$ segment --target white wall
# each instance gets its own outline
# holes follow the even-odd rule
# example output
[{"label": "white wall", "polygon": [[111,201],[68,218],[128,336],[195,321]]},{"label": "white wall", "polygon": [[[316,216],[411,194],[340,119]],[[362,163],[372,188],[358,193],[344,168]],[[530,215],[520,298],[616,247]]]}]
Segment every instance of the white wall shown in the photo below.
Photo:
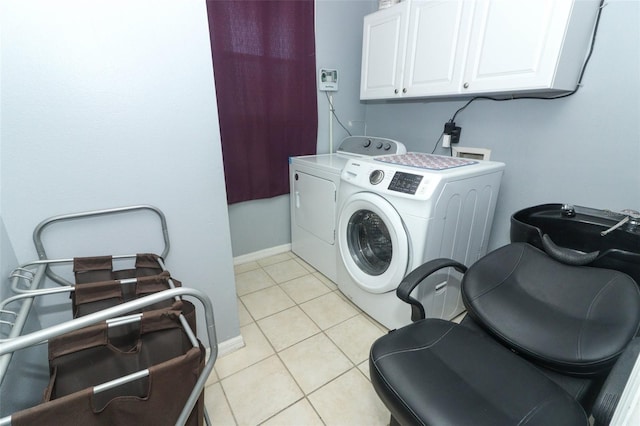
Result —
[{"label": "white wall", "polygon": [[288,244],[291,242],[289,194],[265,199],[254,200],[228,205],[228,209],[232,247],[232,252],[234,257]]},{"label": "white wall", "polygon": [[[316,57],[317,67],[335,69],[339,70],[339,90],[335,92],[326,92],[332,95],[336,114],[342,123],[352,135],[365,135],[365,105],[359,102],[362,38],[362,21],[364,16],[376,10],[378,2],[361,0],[356,1],[316,0]],[[317,100],[318,106],[318,137],[317,154],[329,153],[329,103],[325,92],[318,92]],[[333,117],[333,153],[338,148],[339,144],[348,134]]]},{"label": "white wall", "polygon": [[[640,3],[635,0],[611,0],[606,2],[594,54],[584,79],[584,85],[574,97],[555,101],[524,100],[502,103],[477,101],[460,114],[455,122],[463,128],[461,145],[493,149],[492,158],[507,163],[490,245],[493,249],[509,241],[509,215],[521,208],[546,202],[565,202],[609,209],[640,208],[640,168],[640,119]],[[316,4],[317,65],[341,69],[340,91],[335,96],[336,110],[343,122],[357,121],[365,108],[366,134],[393,138],[404,142],[411,151],[431,152],[444,124],[464,102],[459,100],[361,103],[359,99],[362,17],[376,8],[377,2],[319,0]],[[234,256],[290,242],[288,195],[256,203],[250,202],[230,207]],[[319,112],[318,153],[328,152],[328,109],[326,100],[320,92]],[[267,230],[245,226],[256,221],[265,211],[267,218],[275,217],[275,227]],[[346,133],[335,124],[333,140],[338,140]]]},{"label": "white wall", "polygon": [[[333,94],[333,103],[339,118],[353,135],[365,134],[365,105],[359,102],[359,92],[362,34],[362,20],[365,15],[377,9],[378,0],[317,0],[315,4],[316,62],[317,68],[323,67],[339,70],[339,91]],[[229,206],[233,255],[237,256],[291,243],[289,194],[276,197],[234,204]],[[318,92],[318,126],[317,153],[329,153],[329,104],[324,92]],[[334,119],[333,129],[334,151],[347,134]]]},{"label": "white wall", "polygon": [[[217,113],[205,2],[97,0],[92,2],[31,0],[4,3],[0,23],[2,27],[1,152],[0,170],[2,218],[19,262],[35,259],[31,233],[40,220],[57,214],[145,203],[160,207],[167,217],[172,246],[166,264],[176,278],[209,294],[214,304],[219,342],[239,335],[236,300]],[[118,245],[117,234],[95,243],[87,232],[85,244],[55,232],[50,235],[61,256],[107,254]],[[137,223],[119,225],[124,235],[137,235]],[[155,244],[155,237],[139,241],[143,249]],[[122,252],[142,251],[126,242]]]},{"label": "white wall", "polygon": [[[503,161],[507,164],[498,202],[490,246],[494,248],[509,242],[509,221],[511,214],[522,208],[543,203],[566,203],[615,210],[630,208],[640,210],[640,64],[640,1],[610,0],[604,8],[593,54],[583,80],[583,85],[575,95],[564,99],[550,101],[534,100],[519,100],[504,102],[476,101],[456,117],[456,124],[462,127],[461,146],[492,148],[492,160]],[[422,101],[407,103],[372,103],[367,108],[368,132],[404,141],[409,150],[431,152],[444,124],[464,102],[460,101]],[[435,153],[445,153],[441,148]]]},{"label": "white wall", "polygon": [[[15,410],[29,405],[33,400],[29,394],[31,389],[43,389],[47,382],[37,374],[18,374],[24,372],[25,365],[37,359],[43,361],[41,370],[45,375],[47,371],[46,360],[46,350],[43,354],[44,347],[36,349],[36,353],[23,351],[13,359],[12,368],[6,375],[0,387],[0,418],[10,414]],[[0,195],[0,300],[4,300],[12,295],[9,286],[8,276],[18,263],[7,233],[2,216],[2,199]],[[0,130],[0,194],[2,191],[2,134]],[[0,324],[0,338],[6,338],[10,332],[8,324]],[[8,314],[0,314],[0,320],[11,321],[15,318]],[[2,55],[0,55],[0,95],[2,92]],[[2,23],[0,19],[0,51],[2,51]],[[25,328],[29,330],[33,329],[33,321],[28,321]],[[28,391],[16,392],[15,389],[18,384]],[[0,102],[0,129],[2,124],[2,102]],[[0,16],[3,16],[3,3],[0,3]],[[15,309],[17,305],[13,304],[5,307],[9,309]]]},{"label": "white wall", "polygon": [[[7,294],[7,286],[3,285],[3,280],[9,270],[16,266],[12,247],[10,246],[2,217],[2,198],[0,195],[0,300],[4,299]],[[2,134],[1,130],[2,118],[2,103],[0,100],[0,190],[2,187]],[[2,56],[0,53],[0,94],[2,93]],[[2,22],[0,19],[0,52],[2,51],[3,42],[2,31]],[[0,16],[3,16],[3,3],[0,3]]]}]

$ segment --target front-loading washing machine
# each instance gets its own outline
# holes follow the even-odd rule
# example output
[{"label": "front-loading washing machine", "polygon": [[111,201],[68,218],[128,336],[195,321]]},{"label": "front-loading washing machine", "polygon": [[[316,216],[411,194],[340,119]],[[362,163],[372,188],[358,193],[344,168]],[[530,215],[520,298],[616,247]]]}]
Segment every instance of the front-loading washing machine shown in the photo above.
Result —
[{"label": "front-loading washing machine", "polygon": [[[450,258],[469,266],[486,253],[501,179],[505,165],[501,163],[416,153],[409,153],[368,159],[351,159],[343,168],[338,199],[338,237],[337,285],[342,292],[371,317],[391,330],[410,323],[411,307],[397,298],[395,290],[406,274],[427,261],[438,258]],[[452,319],[464,310],[460,292],[461,275],[451,267],[429,276],[416,289],[412,295],[423,303],[427,317]]]},{"label": "front-loading washing machine", "polygon": [[356,158],[406,153],[406,147],[400,142],[384,138],[364,136],[350,136],[342,141],[336,153],[294,157],[289,158],[291,229],[292,251],[335,283],[337,278],[336,255],[336,242],[337,194],[340,184],[340,176],[343,168],[349,159]]}]

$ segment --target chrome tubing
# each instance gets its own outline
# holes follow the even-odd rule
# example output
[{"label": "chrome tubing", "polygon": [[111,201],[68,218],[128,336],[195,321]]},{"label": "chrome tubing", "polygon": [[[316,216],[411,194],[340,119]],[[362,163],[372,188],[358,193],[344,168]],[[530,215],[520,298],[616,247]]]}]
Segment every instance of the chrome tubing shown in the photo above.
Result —
[{"label": "chrome tubing", "polygon": [[[27,320],[28,315],[34,302],[34,298],[27,298],[22,304],[9,334],[7,340],[20,338],[16,336],[21,334]],[[0,346],[0,385],[1,385],[5,376],[13,355],[13,351],[3,352],[6,343],[3,342]],[[46,268],[46,265],[40,265],[37,269],[34,278],[31,282],[31,289],[36,290],[44,276]],[[14,277],[13,280],[18,281],[20,277]]]},{"label": "chrome tubing", "polygon": [[[61,215],[48,218],[38,224],[34,230],[33,235],[33,239],[39,259],[43,260],[47,259],[46,251],[42,242],[42,233],[45,228],[55,223],[76,219],[118,214],[141,210],[150,210],[159,217],[161,225],[164,243],[164,248],[161,255],[162,259],[166,257],[170,248],[170,244],[165,214],[159,209],[150,205],[136,205],[132,206],[91,211]],[[69,281],[47,269],[46,273],[49,278],[62,285],[73,285]]]},{"label": "chrome tubing", "polygon": [[[110,308],[27,334],[15,338],[0,345],[0,356],[4,356],[59,335],[80,329],[114,317],[120,316],[167,299],[182,296],[190,296],[198,299],[204,308],[207,336],[210,346],[211,354],[202,371],[176,423],[181,426],[185,424],[192,410],[196,403],[217,358],[218,351],[212,303],[208,297],[201,291],[189,288],[180,287],[153,294],[115,306]],[[0,425],[11,425],[11,416],[0,419]]]}]

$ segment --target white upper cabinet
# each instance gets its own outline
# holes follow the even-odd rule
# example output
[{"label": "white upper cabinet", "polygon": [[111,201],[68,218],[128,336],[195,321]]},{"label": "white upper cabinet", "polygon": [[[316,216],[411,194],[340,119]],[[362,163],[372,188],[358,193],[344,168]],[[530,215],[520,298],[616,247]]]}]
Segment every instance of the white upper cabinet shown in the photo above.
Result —
[{"label": "white upper cabinet", "polygon": [[466,92],[477,93],[503,91],[508,92],[557,91],[569,91],[574,89],[587,52],[598,6],[598,1],[572,0],[477,0],[474,16],[463,87]]},{"label": "white upper cabinet", "polygon": [[[363,60],[361,88],[361,99],[390,99],[408,97],[453,96],[483,94],[495,95],[566,91],[574,89],[589,46],[599,0],[407,0],[397,5],[366,16],[364,22]],[[395,41],[386,40],[383,32],[375,29],[380,24],[382,16],[396,16]],[[394,45],[392,60],[389,48]]]},{"label": "white upper cabinet", "polygon": [[409,2],[402,2],[394,6],[366,16],[364,23],[361,89],[361,99],[387,98],[399,93],[402,85],[402,76],[404,65],[407,29],[408,12]]},{"label": "white upper cabinet", "polygon": [[410,10],[403,84],[403,92],[410,96],[419,96],[426,93],[434,95],[445,94],[456,91],[460,84],[463,74],[467,40],[473,9],[473,4],[466,5],[469,0],[456,0],[454,1],[417,1],[411,3]]}]

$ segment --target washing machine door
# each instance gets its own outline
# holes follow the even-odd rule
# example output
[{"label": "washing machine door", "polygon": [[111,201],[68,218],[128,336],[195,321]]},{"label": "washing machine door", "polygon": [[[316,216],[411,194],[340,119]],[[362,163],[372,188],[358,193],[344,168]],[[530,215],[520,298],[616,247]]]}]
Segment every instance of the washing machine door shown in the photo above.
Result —
[{"label": "washing machine door", "polygon": [[363,192],[352,195],[343,205],[338,221],[338,244],[342,260],[347,271],[356,284],[366,291],[373,293],[382,293],[395,290],[406,274],[409,261],[409,240],[400,216],[394,207],[385,199],[374,193]]}]

